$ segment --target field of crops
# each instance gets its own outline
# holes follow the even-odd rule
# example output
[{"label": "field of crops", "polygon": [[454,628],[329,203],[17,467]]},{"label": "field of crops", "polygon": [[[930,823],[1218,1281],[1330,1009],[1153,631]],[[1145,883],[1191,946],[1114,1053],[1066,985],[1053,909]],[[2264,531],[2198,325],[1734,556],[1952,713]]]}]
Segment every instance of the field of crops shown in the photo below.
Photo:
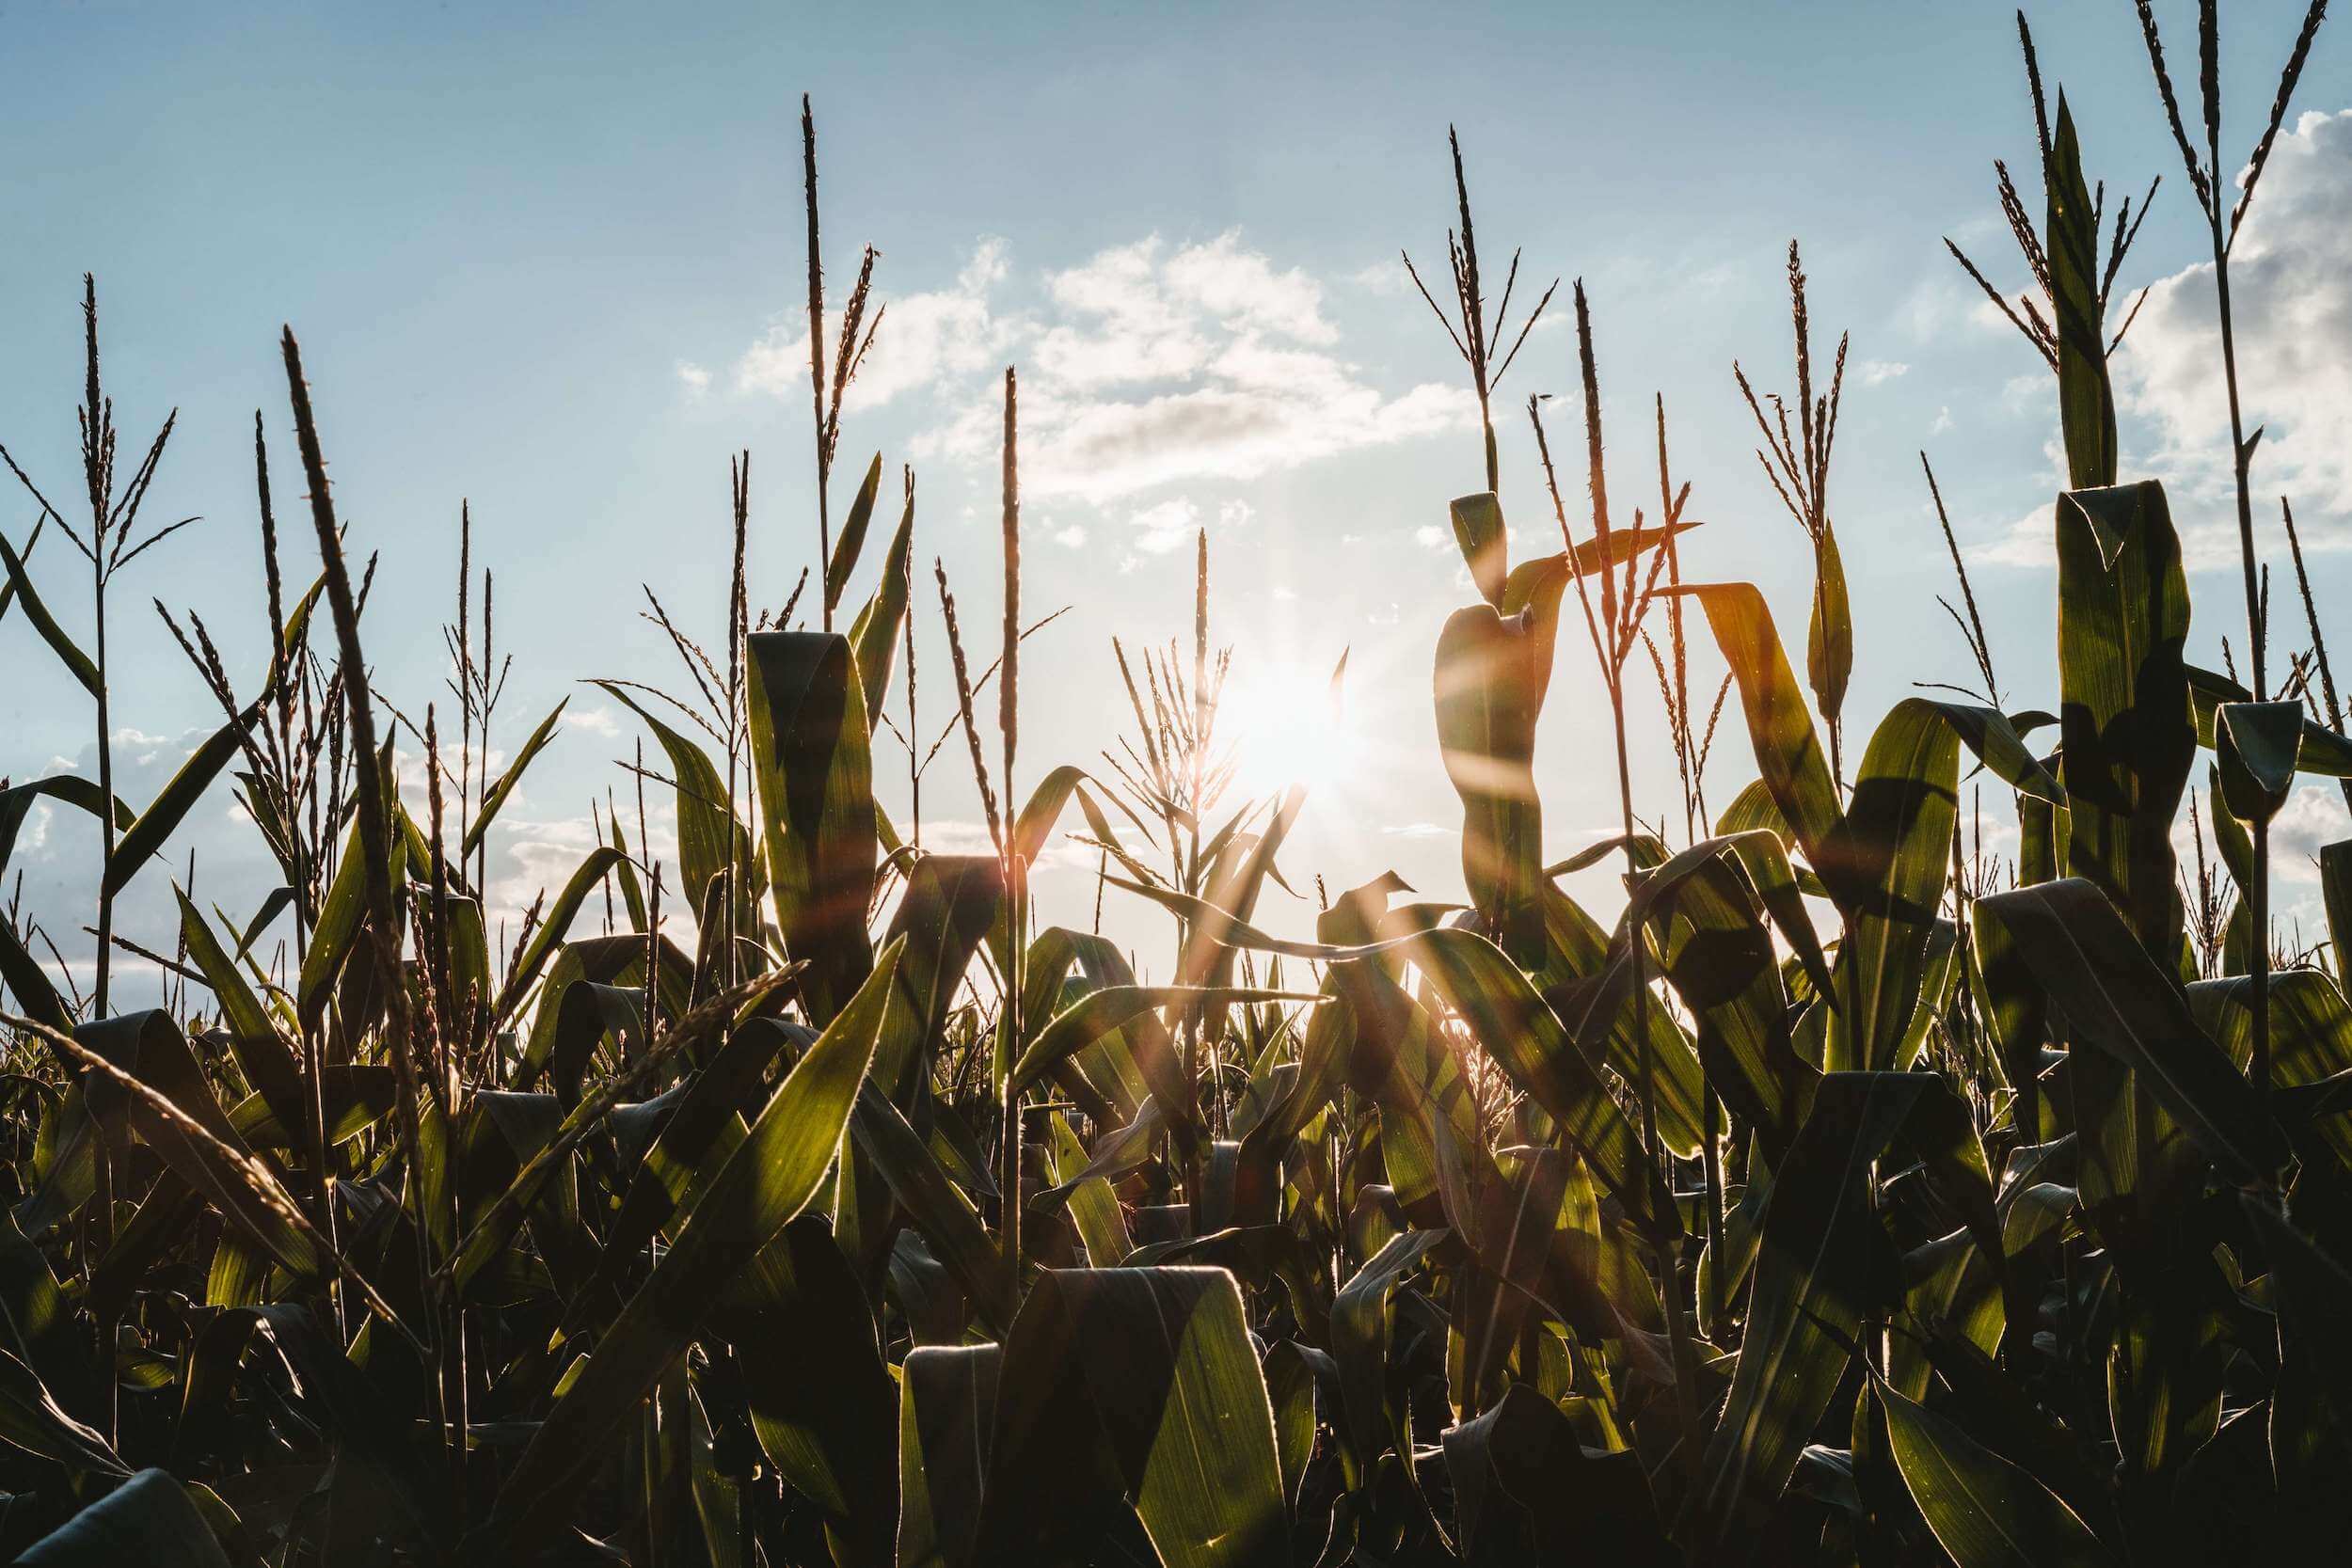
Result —
[{"label": "field of crops", "polygon": [[[1881,716],[1847,710],[1854,636],[1828,492],[1847,349],[1820,352],[1793,244],[1789,391],[1738,383],[1813,574],[1809,607],[1705,578],[1663,413],[1606,449],[1589,301],[1482,275],[1459,147],[1449,264],[1412,276],[1464,363],[1485,421],[1484,467],[1429,477],[1478,596],[1447,618],[1427,674],[1463,830],[1460,888],[1332,887],[1284,854],[1303,793],[1245,800],[1219,719],[1205,534],[1190,645],[1118,652],[1132,725],[1086,768],[1017,744],[1053,673],[1023,666],[1019,381],[1003,383],[1001,622],[961,621],[946,568],[923,573],[914,489],[835,462],[844,394],[880,330],[872,256],[830,304],[819,268],[815,126],[804,115],[818,561],[780,613],[755,610],[743,576],[749,455],[738,466],[730,614],[706,635],[655,609],[678,664],[603,687],[640,729],[636,795],[596,822],[596,848],[501,941],[483,895],[501,810],[563,720],[559,707],[492,773],[485,733],[509,661],[469,567],[449,634],[450,690],[408,705],[357,677],[378,625],[367,540],[343,527],[299,344],[282,341],[287,402],[254,424],[270,667],[228,669],[200,619],[170,627],[218,701],[217,730],[152,800],[115,797],[108,626],[160,526],[142,506],[172,430],[119,453],[92,286],[79,478],[13,470],[40,522],[0,537],[0,657],[88,705],[98,772],[0,782],[0,871],[35,808],[97,819],[94,909],[8,907],[0,922],[0,1550],[48,1568],[634,1562],[644,1568],[1778,1563],[2051,1565],[2332,1560],[2352,1514],[2352,1019],[2337,957],[2352,940],[2352,827],[2320,856],[2328,941],[2282,946],[2269,914],[2272,823],[2301,775],[2352,782],[2352,745],[2291,515],[2256,516],[2259,432],[2240,421],[2228,259],[2325,8],[2314,3],[2235,188],[2221,150],[2212,3],[2187,72],[2140,8],[2154,80],[2216,267],[2244,581],[2226,673],[2187,665],[2188,584],[2165,489],[2122,471],[2108,362],[2137,307],[2117,281],[2149,198],[2106,199],[2022,28],[2039,158],[1997,183],[2022,293],[1953,251],[2056,381],[2068,487],[2047,509],[2058,565],[2058,688],[2012,694],[1947,520],[1975,690],[1923,688]],[[1548,865],[1534,738],[1555,682],[1606,696],[1622,832]],[[230,793],[283,877],[259,909],[180,898],[168,951],[117,928],[133,880],[172,881],[210,790]],[[972,769],[993,852],[935,854],[876,800],[885,726],[910,739],[948,722],[946,762]],[[1531,326],[1572,313],[1582,396],[1514,407],[1499,388]],[[1660,705],[1679,798],[1633,798],[1627,709]],[[1073,839],[1100,868],[1091,910],[1031,897],[1028,868]],[[1494,428],[1524,415],[1541,460],[1506,521]],[[1167,947],[1143,958],[1100,935],[1102,899],[1166,915]],[[1622,908],[1581,908],[1562,879],[1621,865]],[[2277,626],[2262,540],[2278,537],[2301,590]],[[1259,909],[1274,881],[1319,908],[1311,937]],[[1995,797],[2021,847],[1996,858],[1966,797]],[[949,667],[915,669],[913,619],[940,616]],[[675,855],[650,854],[645,796],[675,806]],[[316,582],[280,578],[281,531],[325,561]],[[174,1005],[118,1006],[134,962]]]}]

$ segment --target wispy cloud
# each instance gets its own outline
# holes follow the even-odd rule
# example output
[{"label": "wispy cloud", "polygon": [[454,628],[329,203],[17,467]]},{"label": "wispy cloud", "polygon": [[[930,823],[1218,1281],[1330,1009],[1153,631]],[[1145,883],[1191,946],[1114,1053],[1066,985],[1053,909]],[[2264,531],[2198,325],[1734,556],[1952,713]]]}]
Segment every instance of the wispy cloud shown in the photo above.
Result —
[{"label": "wispy cloud", "polygon": [[[1001,239],[982,238],[950,287],[895,297],[884,293],[884,316],[876,334],[874,347],[844,400],[850,409],[877,407],[915,389],[974,375],[999,364],[1015,332],[1014,325],[997,317],[990,295],[1008,275],[1007,247]],[[738,361],[735,379],[739,390],[782,396],[803,396],[808,377],[808,335],[805,317],[787,311]],[[837,314],[827,322],[829,340],[839,331]]]},{"label": "wispy cloud", "polygon": [[[2230,263],[2237,357],[2248,424],[2265,429],[2255,466],[2259,495],[2286,494],[2297,503],[2298,523],[2312,514],[2307,543],[2352,545],[2352,273],[2342,261],[2343,236],[2352,222],[2352,112],[2305,115],[2279,138]],[[2126,411],[2149,420],[2156,439],[2153,462],[2191,498],[2218,500],[2233,491],[2225,385],[2221,377],[2213,269],[2209,263],[2188,267],[2154,284],[2116,360],[2119,397]],[[2185,531],[2227,533],[2221,556],[2234,550],[2234,525],[2217,517],[2197,525],[2176,497],[2176,515]]]},{"label": "wispy cloud", "polygon": [[[1390,390],[1375,374],[1342,356],[1343,332],[1327,312],[1325,285],[1301,268],[1282,266],[1230,230],[1206,241],[1173,245],[1156,234],[1104,249],[1077,264],[1038,276],[1033,293],[1020,289],[1002,241],[983,241],[950,288],[890,298],[871,356],[848,397],[852,408],[920,398],[930,420],[911,444],[914,455],[993,462],[1002,428],[992,372],[1008,361],[1022,368],[1025,493],[1040,499],[1066,498],[1103,507],[1173,485],[1250,481],[1331,456],[1470,426],[1476,412],[1467,390],[1432,382]],[[806,384],[807,327],[787,310],[738,361],[737,389],[796,398]]]}]

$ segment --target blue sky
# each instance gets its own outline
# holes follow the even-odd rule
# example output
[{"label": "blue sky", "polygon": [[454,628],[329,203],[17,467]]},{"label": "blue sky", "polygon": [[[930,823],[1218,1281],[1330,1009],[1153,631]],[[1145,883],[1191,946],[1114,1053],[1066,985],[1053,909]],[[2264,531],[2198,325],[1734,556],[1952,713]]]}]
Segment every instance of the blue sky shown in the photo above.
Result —
[{"label": "blue sky", "polygon": [[[1650,491],[1648,400],[1662,392],[1699,533],[1687,571],[1758,581],[1797,635],[1806,552],[1756,470],[1731,359],[1770,388],[1790,383],[1782,263],[1789,237],[1804,241],[1822,355],[1841,326],[1854,341],[1831,500],[1856,600],[1855,733],[1917,680],[1962,678],[1967,656],[1934,597],[1951,590],[1915,455],[1929,450],[1969,551],[2014,705],[2051,703],[2054,586],[2040,558],[2056,476],[2048,377],[1942,252],[1953,235],[2009,286],[2024,283],[1991,198],[1992,158],[2031,169],[2031,128],[2010,12],[1996,6],[1649,7],[906,8],[884,22],[846,8],[9,6],[0,157],[11,171],[10,245],[0,248],[0,438],[38,475],[70,489],[81,272],[99,274],[110,389],[131,432],[182,410],[151,511],[208,519],[144,560],[116,612],[117,655],[142,671],[117,721],[140,736],[125,795],[151,793],[210,709],[143,599],[201,610],[241,671],[260,663],[249,422],[265,412],[283,497],[299,491],[274,340],[283,322],[302,338],[342,513],[384,562],[366,643],[385,691],[417,708],[438,692],[461,497],[470,500],[516,670],[501,723],[510,742],[567,691],[576,720],[532,778],[493,889],[515,901],[566,871],[635,732],[581,677],[674,675],[637,585],[715,635],[724,599],[727,453],[752,449],[754,598],[775,605],[815,553],[805,384],[788,365],[803,323],[798,94],[816,96],[829,266],[841,284],[870,240],[891,312],[845,423],[841,461],[917,467],[919,558],[944,557],[970,622],[994,615],[993,377],[1018,362],[1030,406],[1027,604],[1073,610],[1030,644],[1025,768],[1091,759],[1124,726],[1108,638],[1166,639],[1189,623],[1188,529],[1210,529],[1219,639],[1235,643],[1236,712],[1288,755],[1277,700],[1351,648],[1351,743],[1326,749],[1289,873],[1347,886],[1392,864],[1432,897],[1458,894],[1457,808],[1436,754],[1427,675],[1438,626],[1470,592],[1442,530],[1446,499],[1481,483],[1458,364],[1396,262],[1400,245],[1439,269],[1451,211],[1444,130],[1461,127],[1489,271],[1518,244],[1533,280],[1582,276],[1593,297],[1617,494]],[[2352,292],[2332,261],[2352,189],[2349,55],[2324,34],[2240,257],[2264,491],[2295,496],[2325,606],[2342,586],[2352,494]],[[2157,289],[2122,359],[2127,473],[2165,477],[2203,562],[2227,512],[2195,227],[2127,6],[2075,4],[2035,10],[2044,71],[2075,105],[2092,170],[2135,192],[2168,175],[2124,282]],[[1589,843],[1615,816],[1597,685],[1566,641],[1537,756],[1554,852]],[[87,765],[88,714],[15,615],[0,634],[1,773]],[[2250,144],[2296,17],[2282,7],[2236,8],[2228,60],[2236,142]],[[60,932],[78,924],[91,847],[61,818],[20,847],[28,903]],[[1512,369],[1505,404],[1546,390],[1576,420],[1574,345],[1563,309]],[[1521,416],[1503,421],[1503,495],[1522,552],[1552,545]],[[225,800],[198,817],[199,879],[231,908],[259,898],[261,861],[216,832]],[[950,838],[977,820],[967,775],[946,752],[926,780],[926,818]],[[2234,600],[2234,570],[2200,572],[2194,655],[2215,664]],[[1069,852],[1046,886],[1067,923],[1090,917],[1090,881]],[[1727,730],[1709,778],[1720,800],[1753,775],[1743,737]],[[2348,826],[2316,790],[2291,809],[2312,844]],[[1642,745],[1636,793],[1672,792],[1664,750]],[[923,663],[945,672],[934,598],[925,591]],[[34,510],[0,500],[0,527],[21,543]],[[42,549],[35,576],[62,578],[68,551]],[[2283,906],[2316,905],[2290,869]]]}]

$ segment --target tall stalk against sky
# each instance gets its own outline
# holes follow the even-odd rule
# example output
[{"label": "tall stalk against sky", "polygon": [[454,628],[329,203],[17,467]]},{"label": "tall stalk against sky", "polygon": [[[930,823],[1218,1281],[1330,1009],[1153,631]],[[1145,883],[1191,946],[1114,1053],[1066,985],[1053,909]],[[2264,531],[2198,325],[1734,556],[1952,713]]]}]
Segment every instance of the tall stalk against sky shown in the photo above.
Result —
[{"label": "tall stalk against sky", "polygon": [[[1634,544],[1619,546],[1608,499],[1600,395],[1587,295],[1581,278],[1572,286],[1586,442],[1591,528],[1590,549],[1597,563],[1590,569],[1570,527],[1541,418],[1541,398],[1530,397],[1528,408],[1568,572],[1579,598],[1596,663],[1609,700],[1620,809],[1620,840],[1629,891],[1638,886],[1645,869],[1636,848],[1640,825],[1634,811],[1628,742],[1625,672],[1669,558],[1662,547],[1645,553]],[[1629,982],[1638,1063],[1635,1088],[1645,1162],[1653,1172],[1666,1173],[1658,1136],[1656,1067],[1649,1046],[1648,1008],[1656,1005],[1646,970],[1647,932],[1637,924],[1629,929]],[[1650,1241],[1662,1278],[1661,1300],[1674,1363],[1675,1389],[1685,1433],[1698,1431],[1697,1401],[1688,1367],[1678,1223],[1661,1218],[1652,1223]],[[1632,538],[1641,539],[1643,519],[1637,510]],[[1685,1451],[1685,1464],[1696,1465],[1695,1445]],[[1598,578],[1598,606],[1589,582]]]},{"label": "tall stalk against sky", "polygon": [[76,675],[94,703],[99,800],[108,805],[98,812],[103,854],[96,912],[93,1006],[102,1016],[109,1008],[116,900],[125,871],[116,861],[119,823],[115,808],[112,705],[109,679],[108,588],[119,570],[166,537],[199,519],[187,516],[136,539],[138,515],[178,417],[176,408],[168,415],[126,484],[116,485],[117,430],[112,404],[102,385],[94,275],[84,275],[85,396],[78,412],[87,537],[53,506],[3,446],[0,457],[40,507],[41,523],[54,522],[87,562],[94,626],[93,657],[83,655],[48,615],[12,548],[8,550],[8,576],[26,614]]},{"label": "tall stalk against sky", "polygon": [[[2267,673],[2266,577],[2254,538],[2250,471],[2262,429],[2247,433],[2239,378],[2229,260],[2327,8],[2327,0],[2312,0],[2282,71],[2264,129],[2239,178],[2236,200],[2226,207],[2222,183],[2218,0],[2199,0],[2199,95],[2204,144],[2201,157],[2186,127],[2149,0],[2135,0],[2146,48],[2168,120],[2206,226],[2213,267],[2224,387],[2226,390],[2249,659],[2255,705],[2269,702]],[[2252,814],[2252,880],[2247,894],[2252,920],[2253,1081],[2266,1102],[2273,1076],[2268,993],[2271,963],[2269,920],[2269,850],[2272,804]]]},{"label": "tall stalk against sky", "polygon": [[833,575],[834,552],[828,485],[839,436],[843,397],[872,346],[886,308],[877,309],[870,325],[864,320],[878,253],[871,245],[864,246],[858,275],[841,311],[828,376],[825,290],[821,257],[816,133],[810,98],[803,94],[802,117],[806,231],[806,305],[818,528],[821,630],[831,631],[840,589]]},{"label": "tall stalk against sky", "polygon": [[1453,288],[1452,313],[1430,292],[1407,253],[1400,253],[1409,277],[1440,323],[1470,372],[1480,412],[1486,490],[1500,492],[1499,459],[1491,411],[1492,397],[1557,289],[1556,277],[1525,317],[1498,364],[1492,359],[1494,348],[1508,333],[1508,313],[1521,256],[1514,248],[1501,298],[1490,317],[1487,311],[1458,131],[1449,126],[1449,139],[1459,227],[1447,235],[1449,269]]}]

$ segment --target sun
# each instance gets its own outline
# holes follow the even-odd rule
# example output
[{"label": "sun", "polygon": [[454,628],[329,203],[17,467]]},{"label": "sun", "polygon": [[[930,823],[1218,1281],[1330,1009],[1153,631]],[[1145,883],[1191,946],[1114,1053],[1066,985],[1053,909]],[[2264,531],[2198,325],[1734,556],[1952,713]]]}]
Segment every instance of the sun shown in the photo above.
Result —
[{"label": "sun", "polygon": [[1236,662],[1219,705],[1216,726],[1222,746],[1230,746],[1233,763],[1232,793],[1254,800],[1278,795],[1295,785],[1305,785],[1311,798],[1327,804],[1358,792],[1369,750],[1348,705],[1343,663],[1340,675],[1285,658]]}]

